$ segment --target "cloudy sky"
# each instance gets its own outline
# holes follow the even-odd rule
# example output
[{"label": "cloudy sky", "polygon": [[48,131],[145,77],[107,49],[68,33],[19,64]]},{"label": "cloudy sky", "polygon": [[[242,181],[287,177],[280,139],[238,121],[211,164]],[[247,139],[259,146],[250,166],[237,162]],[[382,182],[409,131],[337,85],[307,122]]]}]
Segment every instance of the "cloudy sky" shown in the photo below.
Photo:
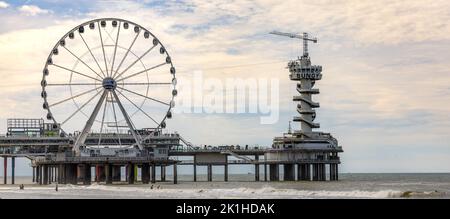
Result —
[{"label": "cloudy sky", "polygon": [[202,70],[205,78],[274,78],[280,80],[280,118],[276,124],[260,125],[258,114],[177,114],[168,124],[170,131],[176,130],[195,144],[244,144],[270,146],[273,137],[286,131],[288,122],[295,113],[295,105],[290,100],[295,93],[285,67],[287,61],[299,55],[300,45],[298,41],[266,34],[273,30],[299,33],[306,31],[319,38],[319,43],[310,46],[312,62],[323,66],[323,79],[315,84],[322,92],[316,98],[321,104],[316,121],[321,123],[321,130],[333,133],[346,152],[342,154],[343,172],[450,172],[450,49],[450,2],[445,0],[425,1],[399,0],[359,1],[329,0],[309,1],[295,0],[273,1],[266,0],[254,1],[217,1],[210,3],[201,0],[183,1],[67,1],[63,0],[23,1],[1,0],[0,5],[0,89],[2,106],[0,110],[0,132],[5,133],[6,118],[17,117],[40,118],[45,116],[40,96],[40,82],[43,65],[53,45],[69,30],[82,22],[101,17],[117,17],[133,21],[151,30],[166,46],[178,71],[179,80],[187,79],[192,72]]}]

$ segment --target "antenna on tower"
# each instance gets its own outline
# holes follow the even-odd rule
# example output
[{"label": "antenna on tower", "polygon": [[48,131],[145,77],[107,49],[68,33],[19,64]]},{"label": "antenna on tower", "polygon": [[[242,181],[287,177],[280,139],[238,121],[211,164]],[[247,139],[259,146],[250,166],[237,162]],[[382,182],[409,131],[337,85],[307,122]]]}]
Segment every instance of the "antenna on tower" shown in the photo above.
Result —
[{"label": "antenna on tower", "polygon": [[292,38],[302,39],[303,41],[303,57],[307,57],[309,56],[308,49],[308,41],[312,41],[313,43],[317,43],[317,38],[310,38],[308,34],[309,33],[304,32],[303,35],[300,35],[292,33],[285,33],[277,31],[273,31],[269,33],[272,34],[282,36],[286,36]]}]

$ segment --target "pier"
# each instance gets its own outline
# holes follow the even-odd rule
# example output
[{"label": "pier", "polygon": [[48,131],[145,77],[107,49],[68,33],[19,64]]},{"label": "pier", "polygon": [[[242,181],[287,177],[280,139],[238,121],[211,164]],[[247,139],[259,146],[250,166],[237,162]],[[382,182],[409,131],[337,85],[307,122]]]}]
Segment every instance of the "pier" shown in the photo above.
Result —
[{"label": "pier", "polygon": [[[176,106],[174,98],[178,95],[176,71],[173,61],[166,48],[157,37],[141,25],[120,18],[102,18],[85,22],[72,29],[60,38],[50,51],[42,71],[41,89],[42,107],[46,112],[45,119],[13,118],[7,120],[7,133],[0,137],[0,156],[3,160],[3,183],[8,184],[8,168],[11,169],[11,184],[15,183],[15,159],[22,156],[31,160],[32,181],[38,184],[46,185],[56,182],[60,184],[79,184],[88,185],[94,182],[107,184],[124,183],[128,184],[166,182],[167,169],[172,168],[172,183],[179,183],[177,167],[188,165],[193,166],[192,181],[198,181],[197,167],[205,166],[207,170],[207,181],[213,181],[213,166],[223,166],[223,181],[229,181],[229,166],[253,165],[254,181],[261,181],[259,172],[263,171],[264,181],[337,181],[340,161],[339,153],[343,151],[337,140],[329,133],[314,131],[320,127],[319,123],[314,122],[319,104],[313,101],[312,96],[319,93],[319,89],[315,88],[316,82],[322,79],[322,66],[312,65],[308,51],[308,42],[317,42],[317,38],[311,38],[306,32],[301,35],[274,31],[270,33],[303,40],[303,57],[288,62],[289,78],[297,83],[297,91],[299,95],[293,96],[291,100],[298,102],[296,109],[299,114],[291,121],[299,123],[299,128],[292,130],[290,120],[288,131],[281,136],[273,138],[272,144],[260,147],[233,145],[195,145],[185,139],[177,132],[169,133],[164,131],[166,127],[166,120],[172,119],[172,108]],[[104,31],[112,32],[117,31],[113,45],[103,45]],[[102,43],[94,47],[88,46],[83,36],[93,32],[95,40]],[[114,57],[110,66],[106,63],[105,47],[114,47]],[[149,48],[145,53],[136,55],[132,50],[133,45],[140,36],[138,48]],[[160,68],[161,81],[155,82],[149,80],[155,68]],[[164,86],[168,94],[148,92],[151,86]],[[120,64],[114,66],[117,47],[122,50]],[[123,62],[129,54],[135,60],[121,69]],[[87,49],[93,59],[75,55]],[[120,39],[128,37],[133,44],[121,45]],[[95,57],[91,49],[101,51],[104,57]],[[60,60],[73,60],[72,69]],[[161,111],[151,112],[145,105],[154,104],[149,108]],[[148,91],[144,94],[138,86],[144,86]],[[160,171],[160,180],[156,179],[156,170]],[[62,78],[71,83],[61,83]],[[75,52],[68,50],[68,43]],[[77,68],[79,63],[83,65],[82,69]],[[154,60],[161,64],[154,66]],[[158,52],[150,53],[153,48]],[[97,60],[103,60],[102,66]],[[91,98],[82,98],[85,94]],[[150,60],[152,65],[144,62]],[[91,109],[85,112],[83,108]],[[12,164],[8,166],[8,159]]]}]

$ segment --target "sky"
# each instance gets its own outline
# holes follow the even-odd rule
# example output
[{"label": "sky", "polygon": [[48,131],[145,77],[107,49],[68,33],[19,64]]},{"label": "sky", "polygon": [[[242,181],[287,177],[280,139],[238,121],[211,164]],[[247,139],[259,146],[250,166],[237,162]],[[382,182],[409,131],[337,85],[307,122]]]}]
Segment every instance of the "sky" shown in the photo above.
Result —
[{"label": "sky", "polygon": [[288,122],[296,113],[295,104],[291,102],[295,85],[289,79],[286,67],[288,61],[300,55],[300,42],[292,39],[269,35],[272,30],[297,33],[308,32],[319,39],[317,44],[310,45],[310,54],[313,64],[323,65],[323,78],[314,85],[322,92],[313,98],[321,105],[315,121],[321,124],[321,131],[332,133],[346,152],[341,154],[342,172],[450,172],[450,166],[450,40],[450,2],[445,0],[426,1],[410,0],[380,1],[324,0],[313,1],[291,0],[277,1],[261,0],[257,1],[229,0],[208,2],[199,0],[185,1],[68,1],[64,0],[22,1],[10,1],[0,0],[0,77],[0,102],[0,133],[6,132],[6,118],[44,118],[46,112],[41,108],[40,82],[45,61],[52,47],[67,31],[81,23],[95,18],[115,17],[133,21],[147,28],[162,41],[170,53],[177,70],[178,81],[188,80],[194,71],[202,71],[204,78],[214,78],[220,81],[229,78],[262,78],[279,80],[280,117],[275,124],[260,124],[260,114],[242,113],[238,114],[178,113],[168,123],[168,130],[177,132],[195,144],[230,144],[270,146],[273,138],[280,135],[287,130]]}]

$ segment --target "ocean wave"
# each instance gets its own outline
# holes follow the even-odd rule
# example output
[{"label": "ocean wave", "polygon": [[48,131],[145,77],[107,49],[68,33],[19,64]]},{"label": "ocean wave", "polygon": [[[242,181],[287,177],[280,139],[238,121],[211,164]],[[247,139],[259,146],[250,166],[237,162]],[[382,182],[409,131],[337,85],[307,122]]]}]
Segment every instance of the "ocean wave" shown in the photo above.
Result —
[{"label": "ocean wave", "polygon": [[445,196],[446,192],[430,191],[428,192],[420,191],[381,190],[377,191],[351,190],[344,191],[326,190],[311,190],[283,189],[266,186],[259,188],[249,188],[245,187],[233,188],[179,188],[155,184],[143,186],[141,185],[125,186],[92,184],[84,186],[80,185],[60,185],[56,193],[55,188],[51,186],[39,187],[26,187],[23,191],[16,187],[0,188],[0,194],[10,193],[23,194],[32,194],[45,196],[47,194],[62,197],[69,196],[67,197],[104,198],[167,198],[171,199],[182,198],[215,198],[219,199],[234,198],[268,199],[275,198],[290,199],[339,198],[373,198],[377,199],[390,198],[436,198]]},{"label": "ocean wave", "polygon": [[118,186],[108,186],[96,184],[87,186],[69,186],[69,188],[78,189],[99,190],[108,191],[140,194],[152,194],[158,197],[176,198],[179,197],[196,198],[200,197],[221,198],[401,198],[404,193],[405,192],[393,190],[369,191],[354,190],[348,191],[336,191],[314,190],[281,189],[272,187],[252,188],[247,188],[243,187],[232,189],[227,188],[225,189],[213,189],[207,188],[197,189],[161,188],[156,185],[152,189],[148,187]]}]

